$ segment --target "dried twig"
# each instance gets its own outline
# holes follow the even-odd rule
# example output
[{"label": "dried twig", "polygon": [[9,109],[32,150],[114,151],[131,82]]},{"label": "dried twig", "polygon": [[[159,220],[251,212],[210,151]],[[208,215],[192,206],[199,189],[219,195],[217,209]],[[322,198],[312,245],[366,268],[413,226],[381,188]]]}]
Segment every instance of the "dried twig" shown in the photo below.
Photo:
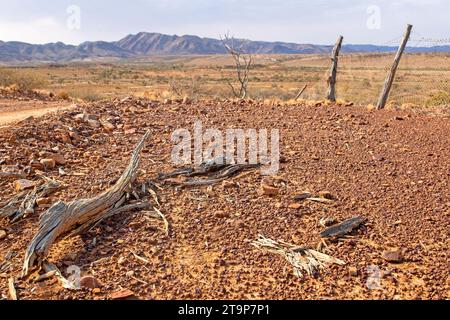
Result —
[{"label": "dried twig", "polygon": [[58,182],[46,177],[42,177],[45,182],[40,184],[30,191],[26,191],[22,192],[11,199],[4,207],[0,208],[0,217],[9,218],[14,222],[23,217],[34,213],[37,199],[47,197],[58,190],[62,185]]},{"label": "dried twig", "polygon": [[11,300],[18,300],[17,294],[14,283],[14,278],[9,278],[8,281],[8,287]]},{"label": "dried twig", "polygon": [[159,215],[164,222],[165,226],[165,231],[167,236],[169,236],[169,230],[170,232],[169,227],[169,223],[165,216],[163,215],[159,209],[155,208],[154,207],[155,212]]},{"label": "dried twig", "polygon": [[305,85],[302,90],[301,89],[297,95],[294,100],[299,100],[302,95],[306,89],[307,89],[308,85]]},{"label": "dried twig", "polygon": [[278,242],[260,235],[258,239],[251,244],[260,250],[264,250],[284,256],[287,261],[294,267],[294,275],[301,278],[304,272],[311,276],[315,276],[319,270],[324,269],[329,264],[345,265],[345,262],[322,253],[311,249],[299,247],[291,244],[280,241]]}]

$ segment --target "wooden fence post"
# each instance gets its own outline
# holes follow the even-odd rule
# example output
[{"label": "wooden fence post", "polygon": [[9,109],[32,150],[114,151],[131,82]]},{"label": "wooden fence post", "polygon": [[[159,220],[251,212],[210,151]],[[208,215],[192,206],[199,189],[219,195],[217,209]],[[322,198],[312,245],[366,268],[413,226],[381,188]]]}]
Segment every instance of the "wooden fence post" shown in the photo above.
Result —
[{"label": "wooden fence post", "polygon": [[339,37],[335,46],[333,50],[331,60],[332,58],[332,65],[329,78],[328,79],[328,86],[329,86],[327,95],[327,99],[333,102],[337,101],[336,100],[336,82],[338,63],[338,58],[339,54],[342,44],[343,40],[343,36],[339,36]]},{"label": "wooden fence post", "polygon": [[385,81],[377,106],[377,110],[384,109],[386,105],[395,77],[396,72],[410,36],[412,29],[413,25],[407,25],[407,29],[402,42],[399,48],[395,57],[394,62],[388,75]]}]

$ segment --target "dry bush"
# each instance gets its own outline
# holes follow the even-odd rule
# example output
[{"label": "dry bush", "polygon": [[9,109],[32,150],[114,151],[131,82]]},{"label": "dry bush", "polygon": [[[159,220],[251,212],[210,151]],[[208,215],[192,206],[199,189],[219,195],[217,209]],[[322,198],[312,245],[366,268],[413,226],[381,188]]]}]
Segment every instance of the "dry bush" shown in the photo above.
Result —
[{"label": "dry bush", "polygon": [[94,90],[89,88],[81,87],[80,88],[76,88],[70,89],[68,91],[69,96],[74,98],[84,100],[82,101],[92,102],[99,101],[105,98],[105,96]]},{"label": "dry bush", "polygon": [[448,92],[441,91],[433,94],[431,94],[430,98],[426,101],[426,105],[429,106],[435,106],[450,105],[450,93]]},{"label": "dry bush", "polygon": [[70,97],[69,93],[65,91],[62,91],[58,93],[57,96],[59,99],[68,100],[70,99]]},{"label": "dry bush", "polygon": [[0,69],[0,87],[8,87],[13,86],[21,91],[30,91],[43,88],[47,85],[47,80],[43,77],[34,72],[29,70],[11,69]]}]

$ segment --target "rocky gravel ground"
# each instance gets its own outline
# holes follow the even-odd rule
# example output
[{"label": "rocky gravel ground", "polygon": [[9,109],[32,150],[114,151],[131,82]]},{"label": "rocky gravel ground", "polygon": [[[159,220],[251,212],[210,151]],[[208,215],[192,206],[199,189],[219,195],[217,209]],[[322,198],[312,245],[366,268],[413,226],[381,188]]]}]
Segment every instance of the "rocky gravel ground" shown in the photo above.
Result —
[{"label": "rocky gravel ground", "polygon": [[[3,170],[15,170],[28,173],[27,180],[36,181],[40,172],[63,183],[64,187],[48,199],[40,199],[37,213],[12,224],[4,218],[0,224],[0,298],[11,298],[7,280],[13,278],[18,299],[110,299],[131,297],[144,299],[449,299],[449,278],[448,241],[450,206],[450,123],[448,118],[414,114],[403,111],[371,111],[355,106],[266,105],[256,102],[213,101],[193,103],[186,101],[159,103],[141,99],[129,98],[83,105],[39,118],[31,118],[7,128],[0,129],[0,164]],[[202,120],[204,128],[280,129],[281,166],[277,176],[265,177],[255,170],[210,187],[180,189],[164,184],[159,192],[162,209],[170,224],[170,234],[166,236],[163,223],[140,212],[130,212],[111,218],[81,237],[65,239],[53,245],[49,258],[69,277],[74,265],[81,268],[82,289],[77,291],[64,290],[54,277],[37,283],[33,276],[20,279],[25,250],[37,230],[39,215],[55,202],[94,196],[111,186],[126,167],[135,145],[148,129],[152,133],[143,153],[138,182],[155,181],[158,174],[172,171],[171,154],[174,144],[170,137],[178,127],[192,131],[196,119]],[[317,276],[299,278],[293,275],[292,267],[282,256],[258,250],[250,244],[261,234],[272,239],[315,248],[321,241],[322,221],[342,221],[355,216],[364,216],[368,221],[345,238],[329,241],[322,251],[344,261],[345,265],[332,265]],[[19,192],[14,178],[0,178],[0,205]],[[334,197],[331,203],[294,200],[296,196],[306,191]]]}]

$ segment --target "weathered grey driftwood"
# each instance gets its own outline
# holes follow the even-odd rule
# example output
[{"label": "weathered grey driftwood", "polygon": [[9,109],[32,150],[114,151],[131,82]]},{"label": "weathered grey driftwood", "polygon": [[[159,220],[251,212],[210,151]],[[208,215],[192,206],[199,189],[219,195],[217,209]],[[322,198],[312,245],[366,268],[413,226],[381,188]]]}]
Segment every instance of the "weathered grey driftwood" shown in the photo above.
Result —
[{"label": "weathered grey driftwood", "polygon": [[[234,164],[230,165],[224,164],[216,164],[212,162],[203,163],[199,168],[186,168],[180,169],[168,174],[163,174],[159,176],[159,180],[166,180],[169,178],[180,176],[185,176],[189,178],[183,182],[175,181],[169,181],[167,183],[184,187],[196,187],[207,186],[219,183],[235,176],[242,172],[259,168],[262,166],[258,164]],[[194,177],[203,176],[207,178],[194,178]]]},{"label": "weathered grey driftwood", "polygon": [[136,177],[138,171],[140,160],[140,155],[146,140],[151,133],[147,132],[137,146],[132,155],[130,163],[115,185],[108,190],[93,198],[76,200],[67,204],[61,201],[57,203],[41,216],[39,224],[39,230],[31,242],[26,252],[23,268],[23,275],[26,276],[32,267],[41,265],[51,246],[55,241],[65,236],[88,230],[106,218],[121,211],[119,209],[124,203],[126,199],[126,195]]},{"label": "weathered grey driftwood", "polygon": [[360,226],[368,220],[364,217],[360,216],[356,217],[354,217],[343,222],[328,228],[321,232],[320,236],[323,238],[327,238],[344,236]]},{"label": "weathered grey driftwood", "polygon": [[7,172],[0,172],[0,179],[5,179],[12,178],[17,179],[24,178],[27,176],[23,173]]},{"label": "weathered grey driftwood", "polygon": [[31,191],[27,190],[13,197],[4,207],[0,208],[0,217],[6,218],[10,218],[12,223],[27,215],[32,215],[35,211],[36,203],[37,199],[46,197],[57,191],[62,185],[58,182],[53,180],[46,177],[42,177],[46,182],[37,186]]},{"label": "weathered grey driftwood", "polygon": [[284,256],[287,261],[293,266],[295,276],[302,278],[304,272],[311,276],[315,276],[322,269],[331,264],[345,265],[345,262],[339,259],[327,255],[312,249],[297,246],[281,241],[276,241],[272,239],[264,237],[263,235],[259,235],[259,237],[256,241],[252,242],[252,245],[261,250],[263,250]]}]

